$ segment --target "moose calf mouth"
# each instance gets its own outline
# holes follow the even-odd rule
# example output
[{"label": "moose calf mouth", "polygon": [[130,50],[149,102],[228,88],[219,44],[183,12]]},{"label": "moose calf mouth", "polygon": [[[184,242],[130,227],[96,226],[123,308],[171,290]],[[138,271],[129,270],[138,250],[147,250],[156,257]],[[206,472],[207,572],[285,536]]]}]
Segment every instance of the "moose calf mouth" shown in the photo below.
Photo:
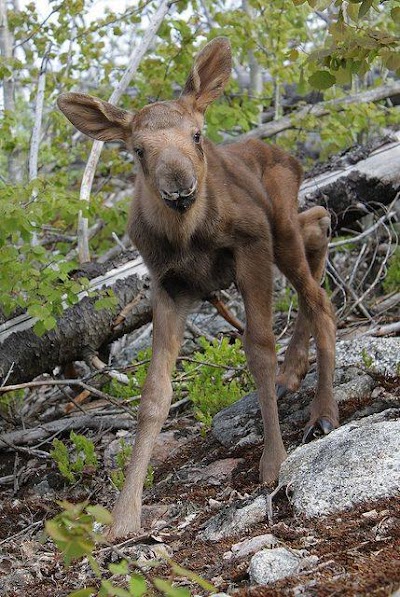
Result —
[{"label": "moose calf mouth", "polygon": [[195,181],[190,189],[186,189],[178,192],[169,192],[161,190],[160,194],[167,206],[181,213],[189,209],[193,204],[196,198],[197,181]]}]

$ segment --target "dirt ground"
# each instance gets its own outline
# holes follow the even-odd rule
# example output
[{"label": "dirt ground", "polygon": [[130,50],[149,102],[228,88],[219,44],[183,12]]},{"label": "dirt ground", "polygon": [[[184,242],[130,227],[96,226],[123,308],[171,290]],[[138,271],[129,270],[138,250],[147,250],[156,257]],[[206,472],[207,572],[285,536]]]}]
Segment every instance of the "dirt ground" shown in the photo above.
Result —
[{"label": "dirt ground", "polygon": [[[336,595],[361,596],[389,596],[400,586],[400,500],[390,499],[367,503],[349,512],[317,519],[306,519],[293,511],[289,497],[283,488],[273,499],[273,523],[270,527],[266,521],[250,528],[243,534],[212,543],[203,541],[198,536],[205,523],[223,506],[267,490],[258,486],[258,463],[262,450],[261,446],[226,451],[209,433],[205,439],[200,435],[198,425],[189,412],[168,421],[167,427],[183,445],[156,467],[153,486],[146,491],[145,502],[148,515],[147,525],[153,525],[142,541],[131,540],[120,544],[120,548],[127,556],[136,558],[143,553],[154,555],[160,543],[176,562],[210,580],[217,590],[242,596],[256,596],[303,595],[321,597]],[[1,475],[11,474],[22,465],[26,470],[26,481],[15,488],[9,485],[1,487],[0,528],[0,594],[9,597],[63,597],[73,590],[93,583],[87,563],[77,563],[66,569],[54,545],[43,533],[44,521],[59,512],[56,500],[82,501],[86,499],[111,508],[115,495],[108,477],[108,471],[102,468],[92,476],[72,486],[66,486],[53,463],[33,457],[20,451],[17,456],[2,452],[0,462]],[[250,586],[248,570],[250,556],[233,560],[225,555],[236,542],[265,533],[273,533],[279,545],[290,549],[305,550],[319,559],[313,567],[268,587]],[[237,459],[232,471],[219,481],[203,479],[197,473],[213,462],[232,462],[226,459]],[[300,441],[303,426],[299,423],[298,427],[282,427],[286,445],[297,445]],[[115,437],[109,433],[91,435],[100,450]],[[98,555],[102,567],[106,567],[113,557],[104,549]],[[344,419],[355,405],[347,404],[341,414]],[[203,594],[199,587],[193,587],[193,594]],[[161,518],[166,521],[157,527],[157,518]]]}]

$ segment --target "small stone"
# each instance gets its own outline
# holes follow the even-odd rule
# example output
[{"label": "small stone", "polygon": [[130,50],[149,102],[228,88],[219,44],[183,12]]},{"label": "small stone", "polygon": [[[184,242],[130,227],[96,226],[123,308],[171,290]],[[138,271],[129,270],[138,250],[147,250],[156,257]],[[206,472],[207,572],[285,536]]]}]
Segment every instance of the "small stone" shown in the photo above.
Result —
[{"label": "small stone", "polygon": [[374,519],[378,518],[378,514],[379,515],[376,509],[362,513],[362,515],[364,518],[376,520]]},{"label": "small stone", "polygon": [[209,498],[209,500],[208,502],[211,509],[216,510],[220,509],[221,508],[223,504],[219,501],[214,499],[215,498]]},{"label": "small stone", "polygon": [[244,505],[233,505],[225,508],[212,518],[210,519],[205,528],[199,535],[200,540],[218,541],[226,537],[237,535],[248,529],[253,525],[266,519],[267,511],[267,505],[265,496],[258,496],[256,499]]},{"label": "small stone", "polygon": [[282,579],[293,575],[299,570],[301,561],[299,557],[287,549],[282,547],[269,550],[263,550],[255,554],[250,561],[249,574],[251,584],[264,585],[270,584]]}]

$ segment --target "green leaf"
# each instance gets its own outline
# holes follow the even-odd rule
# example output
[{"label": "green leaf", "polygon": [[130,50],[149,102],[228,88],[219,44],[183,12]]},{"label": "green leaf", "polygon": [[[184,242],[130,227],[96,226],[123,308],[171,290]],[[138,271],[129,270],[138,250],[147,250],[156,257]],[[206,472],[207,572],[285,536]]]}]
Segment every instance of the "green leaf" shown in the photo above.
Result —
[{"label": "green leaf", "polygon": [[371,7],[373,3],[373,0],[363,0],[359,8],[358,15],[358,19],[359,19],[365,16]]},{"label": "green leaf", "polygon": [[98,522],[105,525],[111,525],[113,520],[111,513],[105,508],[99,505],[96,505],[87,507],[87,512],[91,514],[96,520]]},{"label": "green leaf", "polygon": [[190,597],[190,593],[189,589],[181,587],[173,587],[172,584],[160,578],[154,578],[153,581],[155,586],[163,593],[168,597]]},{"label": "green leaf", "polygon": [[117,575],[125,575],[129,573],[129,568],[128,563],[126,560],[122,560],[118,563],[114,564],[109,564],[109,570],[112,574]]},{"label": "green leaf", "polygon": [[142,597],[146,593],[147,589],[147,584],[145,580],[142,576],[138,574],[134,574],[129,581],[129,589],[132,597]]},{"label": "green leaf", "polygon": [[321,71],[317,71],[310,76],[308,80],[310,85],[315,88],[322,90],[327,89],[333,86],[336,82],[336,78],[329,72],[320,70]]},{"label": "green leaf", "polygon": [[48,520],[45,524],[46,531],[51,538],[56,541],[60,541],[65,542],[69,540],[69,536],[67,532],[59,523],[54,520]]},{"label": "green leaf", "polygon": [[207,591],[212,592],[217,592],[217,589],[210,583],[197,574],[193,572],[182,567],[173,561],[169,560],[172,569],[177,575],[188,578],[190,580],[195,582],[202,588]]},{"label": "green leaf", "polygon": [[130,592],[120,587],[115,586],[111,582],[107,580],[103,580],[101,584],[102,588],[106,590],[108,595],[118,597],[131,597]]}]

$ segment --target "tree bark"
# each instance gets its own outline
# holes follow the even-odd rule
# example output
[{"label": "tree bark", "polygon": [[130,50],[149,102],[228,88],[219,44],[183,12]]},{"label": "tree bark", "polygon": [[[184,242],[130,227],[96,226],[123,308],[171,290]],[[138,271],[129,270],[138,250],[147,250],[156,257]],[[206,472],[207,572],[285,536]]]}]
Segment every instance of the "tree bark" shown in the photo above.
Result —
[{"label": "tree bark", "polygon": [[333,230],[337,231],[352,224],[363,216],[391,203],[400,191],[400,132],[396,132],[388,139],[377,142],[371,147],[360,147],[332,159],[329,164],[318,167],[308,174],[300,189],[299,199],[301,210],[317,205],[322,205],[328,209],[333,216]]}]

